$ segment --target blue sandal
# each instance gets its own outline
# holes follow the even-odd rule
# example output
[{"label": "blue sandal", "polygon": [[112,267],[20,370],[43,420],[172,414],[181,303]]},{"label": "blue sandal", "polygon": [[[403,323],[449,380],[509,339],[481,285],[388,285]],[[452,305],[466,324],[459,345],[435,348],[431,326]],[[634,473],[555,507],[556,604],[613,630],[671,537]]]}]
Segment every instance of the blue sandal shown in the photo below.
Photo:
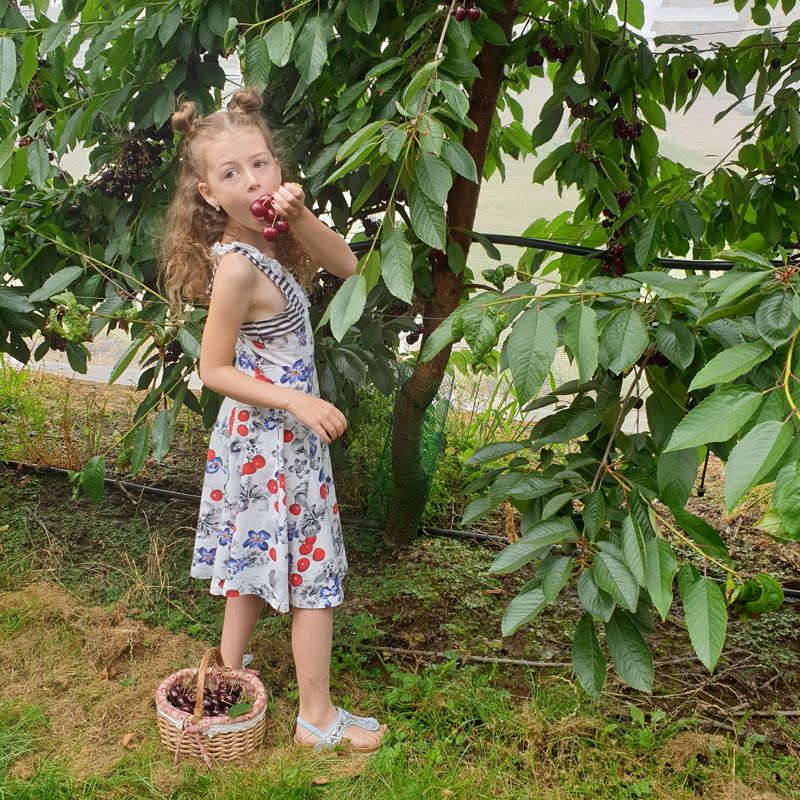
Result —
[{"label": "blue sandal", "polygon": [[[305,744],[295,736],[294,741],[297,746],[312,747],[315,751],[332,749],[342,741],[348,725],[355,725],[369,731],[378,731],[381,727],[377,719],[370,717],[362,717],[354,715],[340,707],[336,707],[337,714],[333,721],[324,732],[312,725],[297,717],[297,724],[319,737],[319,741],[312,745]],[[365,752],[370,753],[378,751],[380,744],[369,748],[362,748],[350,745],[351,749],[357,752]]]}]

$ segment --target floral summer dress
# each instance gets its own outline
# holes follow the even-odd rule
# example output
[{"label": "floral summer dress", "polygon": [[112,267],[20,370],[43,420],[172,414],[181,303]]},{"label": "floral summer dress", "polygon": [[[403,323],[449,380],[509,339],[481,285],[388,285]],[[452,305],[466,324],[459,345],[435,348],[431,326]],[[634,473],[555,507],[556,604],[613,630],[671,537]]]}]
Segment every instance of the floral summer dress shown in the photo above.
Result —
[{"label": "floral summer dress", "polygon": [[[210,437],[190,576],[211,581],[210,592],[215,595],[257,594],[281,614],[289,611],[290,605],[300,608],[324,608],[339,605],[343,600],[342,581],[348,568],[328,446],[309,428],[286,410],[247,405],[225,396]],[[309,299],[292,274],[277,261],[252,246],[238,242],[214,244],[213,252],[217,257],[234,250],[248,258],[281,289],[289,302],[285,310],[265,320],[243,322],[235,349],[235,367],[259,380],[319,396],[319,385],[314,363],[314,338],[308,313]]]}]

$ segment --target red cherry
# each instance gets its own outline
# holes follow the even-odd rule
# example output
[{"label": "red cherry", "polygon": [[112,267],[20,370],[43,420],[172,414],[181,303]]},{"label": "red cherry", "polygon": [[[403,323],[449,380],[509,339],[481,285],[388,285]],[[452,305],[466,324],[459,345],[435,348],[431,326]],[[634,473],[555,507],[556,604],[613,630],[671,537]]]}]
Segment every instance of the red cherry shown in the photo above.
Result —
[{"label": "red cherry", "polygon": [[264,218],[267,210],[262,200],[260,198],[253,201],[250,208],[251,214],[256,217],[260,219]]},{"label": "red cherry", "polygon": [[242,466],[242,475],[248,475],[256,473],[256,467],[252,462],[248,462]]},{"label": "red cherry", "polygon": [[276,550],[273,546],[273,548],[270,548],[269,553],[270,558],[274,561],[278,560],[277,559],[277,555]]},{"label": "red cherry", "polygon": [[284,442],[290,442],[294,439],[294,434],[290,431],[285,429],[283,437],[284,438]]},{"label": "red cherry", "polygon": [[218,582],[219,587],[221,588],[224,586],[225,580],[223,579]]},{"label": "red cherry", "polygon": [[263,228],[262,234],[264,239],[269,242],[274,241],[278,236],[278,230],[270,225]]},{"label": "red cherry", "polygon": [[310,561],[306,558],[300,558],[297,563],[297,567],[298,571],[303,572],[307,570],[310,565]]},{"label": "red cherry", "polygon": [[322,499],[326,499],[328,491],[327,486],[326,484],[322,484],[320,488],[320,494]]},{"label": "red cherry", "polygon": [[242,425],[237,426],[237,431],[240,435],[245,436],[248,434],[248,429],[246,425],[242,424]]},{"label": "red cherry", "polygon": [[468,17],[471,22],[476,22],[480,20],[481,16],[481,9],[477,7],[473,7],[468,10]]},{"label": "red cherry", "polygon": [[243,421],[248,421],[250,417],[250,413],[245,410],[243,410],[239,412],[238,417],[239,420],[245,422]]},{"label": "red cherry", "polygon": [[269,225],[274,223],[277,215],[272,207],[266,209],[264,218],[264,222]]},{"label": "red cherry", "polygon": [[283,505],[285,505],[287,504],[286,495],[284,494],[282,502],[283,502]]},{"label": "red cherry", "polygon": [[215,457],[215,452],[213,449],[209,449],[207,455],[207,460],[210,461],[214,459]]},{"label": "red cherry", "polygon": [[321,561],[325,556],[325,551],[321,548],[317,548],[314,552],[312,557],[316,561]]},{"label": "red cherry", "polygon": [[299,515],[301,512],[301,508],[298,503],[294,503],[289,506],[289,511],[294,515]]},{"label": "red cherry", "polygon": [[223,497],[223,492],[218,489],[214,489],[210,494],[211,500],[216,501],[220,501]]},{"label": "red cherry", "polygon": [[255,468],[260,469],[264,467],[266,462],[264,456],[258,455],[253,458],[252,463],[257,467]]},{"label": "red cherry", "polygon": [[464,21],[468,17],[468,12],[466,8],[460,5],[455,12],[455,17],[458,22]]},{"label": "red cherry", "polygon": [[279,504],[277,500],[274,503],[274,507],[276,512],[279,511]]},{"label": "red cherry", "polygon": [[296,587],[300,586],[303,582],[303,577],[298,574],[292,574],[290,578],[290,583],[291,581],[292,586]]},{"label": "red cherry", "polygon": [[279,484],[282,489],[285,488],[285,474],[281,473],[279,476]]},{"label": "red cherry", "polygon": [[288,233],[290,229],[290,225],[288,221],[284,220],[280,220],[274,224],[276,229],[277,229],[278,233],[283,235]]},{"label": "red cherry", "polygon": [[308,542],[305,542],[300,546],[299,551],[301,555],[307,555],[311,554],[314,545]]},{"label": "red cherry", "polygon": [[333,508],[333,512],[334,514],[338,514],[339,512],[338,502],[335,502]]},{"label": "red cherry", "polygon": [[303,542],[311,545],[315,544],[317,538],[316,535],[310,535],[312,536],[307,536]]},{"label": "red cherry", "polygon": [[277,494],[278,489],[278,485],[274,479],[270,479],[267,483],[267,488],[270,493]]},{"label": "red cherry", "polygon": [[240,594],[238,590],[232,589],[226,591],[226,597],[238,597]]}]

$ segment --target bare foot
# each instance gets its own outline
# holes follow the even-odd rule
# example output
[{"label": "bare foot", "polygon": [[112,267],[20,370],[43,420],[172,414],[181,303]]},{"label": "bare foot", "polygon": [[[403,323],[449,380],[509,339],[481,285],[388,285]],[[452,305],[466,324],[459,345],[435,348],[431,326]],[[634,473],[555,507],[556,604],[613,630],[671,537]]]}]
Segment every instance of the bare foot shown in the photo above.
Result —
[{"label": "bare foot", "polygon": [[[347,741],[354,749],[363,750],[370,750],[377,749],[381,742],[383,736],[387,730],[387,724],[381,724],[377,731],[366,730],[358,725],[351,723],[347,727],[341,741]],[[319,741],[320,737],[297,724],[294,739],[295,744],[312,747]],[[333,722],[338,711],[333,706],[328,715],[321,719],[309,718],[302,718],[307,722],[324,733]]]}]

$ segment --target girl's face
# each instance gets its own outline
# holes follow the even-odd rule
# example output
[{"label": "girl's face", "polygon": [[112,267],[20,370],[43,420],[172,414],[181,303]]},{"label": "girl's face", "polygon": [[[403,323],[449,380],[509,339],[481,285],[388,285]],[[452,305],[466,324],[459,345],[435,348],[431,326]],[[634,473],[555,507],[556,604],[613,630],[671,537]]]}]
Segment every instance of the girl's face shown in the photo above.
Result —
[{"label": "girl's face", "polygon": [[250,204],[259,196],[277,191],[282,181],[280,164],[270,151],[260,131],[252,128],[224,136],[205,144],[201,152],[205,170],[206,180],[198,183],[198,191],[213,208],[219,205],[230,220],[248,229],[260,232],[264,224],[250,213]]}]

